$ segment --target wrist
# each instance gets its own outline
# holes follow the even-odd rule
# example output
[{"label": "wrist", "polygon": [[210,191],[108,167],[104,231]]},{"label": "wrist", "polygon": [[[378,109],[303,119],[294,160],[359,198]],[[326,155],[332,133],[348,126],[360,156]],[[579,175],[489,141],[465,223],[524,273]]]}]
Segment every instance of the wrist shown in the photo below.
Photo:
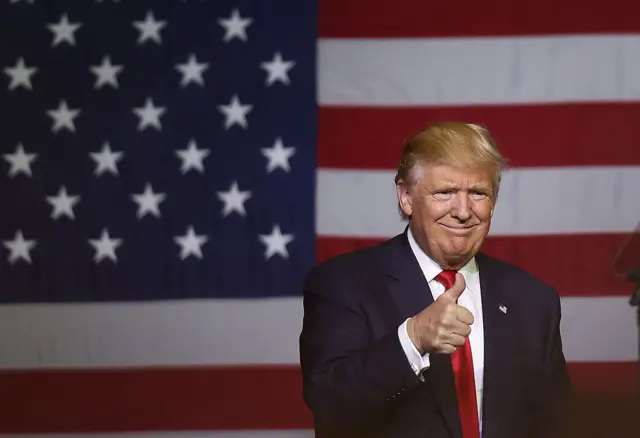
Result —
[{"label": "wrist", "polygon": [[409,338],[415,347],[421,355],[425,355],[423,349],[416,334],[417,330],[416,329],[417,321],[415,317],[411,317],[407,323],[407,330]]}]

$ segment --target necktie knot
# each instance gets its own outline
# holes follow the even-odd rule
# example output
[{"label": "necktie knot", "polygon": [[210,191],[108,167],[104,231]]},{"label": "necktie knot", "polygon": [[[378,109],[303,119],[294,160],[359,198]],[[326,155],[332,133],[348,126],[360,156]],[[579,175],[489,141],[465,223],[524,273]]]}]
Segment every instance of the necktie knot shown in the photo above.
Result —
[{"label": "necktie knot", "polygon": [[450,289],[453,285],[455,281],[455,278],[457,271],[451,270],[444,270],[438,274],[434,279],[444,285],[445,289]]}]

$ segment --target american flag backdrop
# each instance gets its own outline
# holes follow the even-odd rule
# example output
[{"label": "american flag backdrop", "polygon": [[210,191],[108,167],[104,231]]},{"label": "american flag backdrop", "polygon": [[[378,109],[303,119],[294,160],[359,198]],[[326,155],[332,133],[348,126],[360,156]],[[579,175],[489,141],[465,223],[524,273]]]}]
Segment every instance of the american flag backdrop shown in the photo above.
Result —
[{"label": "american flag backdrop", "polygon": [[632,286],[612,271],[612,261],[640,217],[640,4],[632,0],[449,1],[445,2],[337,0],[0,0],[0,435],[122,436],[139,431],[154,437],[310,437],[311,416],[302,402],[297,347],[302,315],[300,282],[313,263],[343,252],[383,241],[404,230],[397,213],[393,177],[404,138],[434,119],[455,119],[485,124],[512,165],[505,175],[486,251],[521,266],[556,287],[562,296],[564,346],[575,387],[587,393],[625,395],[637,390],[638,331],[628,299]]}]

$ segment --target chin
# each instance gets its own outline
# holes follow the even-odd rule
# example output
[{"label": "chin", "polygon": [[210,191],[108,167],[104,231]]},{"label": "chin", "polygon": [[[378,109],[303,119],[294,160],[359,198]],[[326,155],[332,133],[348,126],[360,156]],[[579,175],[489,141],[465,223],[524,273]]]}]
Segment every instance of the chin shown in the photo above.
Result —
[{"label": "chin", "polygon": [[441,268],[444,269],[459,270],[466,265],[468,261],[472,258],[473,254],[449,253],[445,253],[441,264]]},{"label": "chin", "polygon": [[454,242],[459,239],[453,239],[454,241],[445,246],[446,250],[445,253],[447,258],[456,259],[468,259],[472,257],[477,253],[479,246],[477,241],[470,242],[466,239],[462,242]]}]

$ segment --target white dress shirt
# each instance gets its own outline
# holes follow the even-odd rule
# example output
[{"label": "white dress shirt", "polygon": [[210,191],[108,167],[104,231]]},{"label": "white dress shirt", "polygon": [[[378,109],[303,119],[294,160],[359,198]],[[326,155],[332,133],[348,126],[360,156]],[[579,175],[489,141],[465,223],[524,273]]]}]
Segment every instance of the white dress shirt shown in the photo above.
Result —
[{"label": "white dress shirt", "polygon": [[[482,403],[484,360],[484,335],[482,313],[482,308],[479,272],[474,258],[459,271],[465,279],[466,287],[458,300],[458,304],[469,310],[474,318],[474,322],[471,326],[471,332],[469,336],[473,358],[476,392],[479,420],[482,427]],[[434,278],[443,270],[439,265],[428,256],[418,245],[409,227],[407,231],[409,243],[427,281],[435,301],[445,290],[444,286]],[[430,367],[428,352],[422,357],[408,335],[407,328],[407,319],[398,327],[398,335],[403,349],[412,368],[417,374]],[[429,293],[425,288],[424,293]]]}]

